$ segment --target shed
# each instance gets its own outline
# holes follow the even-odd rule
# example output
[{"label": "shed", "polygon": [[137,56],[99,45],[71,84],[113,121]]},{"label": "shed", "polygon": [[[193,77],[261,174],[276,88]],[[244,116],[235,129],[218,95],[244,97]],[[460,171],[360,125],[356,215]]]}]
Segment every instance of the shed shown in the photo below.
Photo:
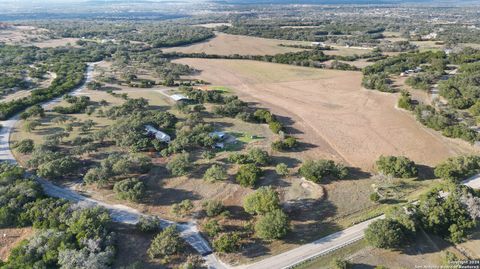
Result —
[{"label": "shed", "polygon": [[178,102],[179,101],[185,101],[190,99],[186,96],[182,94],[174,94],[169,97]]},{"label": "shed", "polygon": [[150,135],[154,135],[156,139],[162,142],[168,143],[171,141],[171,137],[167,134],[161,131],[150,125],[146,125],[145,128],[146,132]]}]

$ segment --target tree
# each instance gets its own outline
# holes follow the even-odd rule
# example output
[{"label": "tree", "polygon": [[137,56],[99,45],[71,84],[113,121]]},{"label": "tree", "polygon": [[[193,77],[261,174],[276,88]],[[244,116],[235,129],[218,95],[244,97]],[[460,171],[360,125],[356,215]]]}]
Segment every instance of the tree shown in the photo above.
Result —
[{"label": "tree", "polygon": [[205,212],[208,217],[213,217],[219,215],[224,209],[224,207],[221,201],[215,200],[208,200],[210,201],[205,201],[202,205]]},{"label": "tree", "polygon": [[225,180],[227,177],[228,176],[226,170],[222,166],[217,164],[213,164],[210,168],[208,168],[204,174],[203,178],[208,182],[212,182],[220,180]]},{"label": "tree", "polygon": [[280,163],[276,165],[275,170],[277,174],[281,176],[285,176],[289,174],[289,170],[287,165],[284,163]]},{"label": "tree", "polygon": [[465,179],[470,176],[476,174],[480,169],[480,156],[461,156],[449,158],[442,163],[436,166],[434,172],[436,176],[446,180],[453,181],[459,181]]},{"label": "tree", "polygon": [[369,198],[370,198],[371,201],[376,203],[380,201],[381,197],[380,196],[377,192],[372,192],[374,193],[371,193]]},{"label": "tree", "polygon": [[255,225],[255,232],[260,238],[269,240],[281,238],[287,234],[289,227],[289,223],[287,215],[280,209],[275,209],[272,211],[268,212],[263,216],[259,218]]},{"label": "tree", "polygon": [[190,162],[190,155],[187,153],[183,153],[175,156],[169,161],[166,167],[170,172],[173,176],[178,176],[187,175],[190,168],[191,167]]},{"label": "tree", "polygon": [[223,233],[214,240],[213,243],[214,249],[219,252],[230,253],[235,251],[239,248],[240,242],[240,236],[236,233]]},{"label": "tree", "polygon": [[236,180],[241,186],[246,187],[254,187],[256,183],[261,176],[262,172],[262,170],[254,164],[245,164],[241,166],[240,167],[236,176]]},{"label": "tree", "polygon": [[278,194],[272,187],[268,186],[269,187],[261,187],[254,192],[247,195],[244,200],[243,205],[245,211],[250,214],[255,214],[264,215],[267,213],[277,209],[280,207],[280,202]]},{"label": "tree", "polygon": [[222,230],[222,228],[216,219],[212,219],[208,221],[203,225],[203,229],[207,234],[208,236],[213,238],[214,237],[218,235]]},{"label": "tree", "polygon": [[141,216],[136,226],[139,230],[146,233],[157,232],[160,228],[160,219],[157,217]]},{"label": "tree", "polygon": [[341,164],[337,164],[331,160],[319,160],[315,161],[311,160],[306,160],[302,165],[299,170],[300,175],[301,175],[307,179],[312,181],[318,183],[323,179],[329,176],[340,179],[345,177],[348,175],[348,171],[346,167]]},{"label": "tree", "polygon": [[173,225],[164,229],[163,231],[156,235],[147,251],[147,253],[151,259],[158,258],[165,258],[169,256],[177,253],[182,250],[184,245],[182,240],[175,226]]},{"label": "tree", "polygon": [[125,179],[120,181],[116,183],[115,184],[113,189],[117,196],[121,199],[132,201],[138,201],[142,199],[144,197],[145,193],[145,185],[143,182],[136,178],[128,178],[130,179]]},{"label": "tree", "polygon": [[24,139],[14,144],[14,148],[20,153],[25,154],[30,153],[33,151],[34,147],[34,141],[31,139]]},{"label": "tree", "polygon": [[405,157],[401,156],[384,156],[382,155],[376,162],[377,169],[382,173],[389,176],[405,178],[410,178],[416,176],[418,173],[415,163],[409,159]]},{"label": "tree", "polygon": [[183,200],[179,203],[174,204],[172,207],[172,213],[179,216],[184,216],[190,214],[194,206],[190,199],[186,199],[184,200]]},{"label": "tree", "polygon": [[269,163],[270,159],[270,158],[267,152],[262,150],[258,148],[253,148],[248,151],[247,156],[248,160],[253,163],[259,165],[265,165]]},{"label": "tree", "polygon": [[332,268],[335,269],[348,269],[352,267],[352,265],[349,261],[341,259],[334,259],[332,262]]},{"label": "tree", "polygon": [[365,238],[369,244],[375,247],[382,248],[396,248],[401,246],[405,241],[405,235],[403,231],[402,227],[397,221],[390,219],[381,219],[377,220],[370,224],[365,232]]}]

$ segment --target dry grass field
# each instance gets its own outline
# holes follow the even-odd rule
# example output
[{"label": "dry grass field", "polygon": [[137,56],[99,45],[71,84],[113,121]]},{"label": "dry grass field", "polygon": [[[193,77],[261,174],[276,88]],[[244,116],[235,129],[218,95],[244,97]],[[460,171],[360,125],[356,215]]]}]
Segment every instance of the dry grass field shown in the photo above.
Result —
[{"label": "dry grass field", "polygon": [[362,89],[360,85],[361,73],[331,70],[322,70],[261,62],[226,60],[181,59],[176,62],[187,64],[201,71],[198,77],[217,85],[229,86],[245,99],[256,102],[271,109],[282,118],[284,122],[293,124],[290,132],[298,136],[303,142],[311,145],[304,158],[328,158],[338,160],[371,172],[375,160],[381,155],[404,155],[421,164],[434,165],[450,156],[472,152],[472,147],[462,142],[445,138],[440,134],[422,127],[409,113],[395,109],[397,95],[387,94]]},{"label": "dry grass field", "polygon": [[330,44],[327,44],[333,48],[333,50],[326,50],[323,52],[327,55],[336,55],[343,56],[360,55],[368,53],[372,51],[372,48],[351,47],[342,46]]},{"label": "dry grass field", "polygon": [[270,55],[290,52],[301,51],[302,49],[278,46],[281,44],[310,44],[309,42],[305,42],[281,40],[269,39],[255,37],[235,35],[220,33],[216,33],[215,37],[207,41],[186,46],[167,48],[163,50],[167,52],[200,53],[223,55],[230,55],[234,54],[247,55]]},{"label": "dry grass field", "polygon": [[69,44],[74,46],[78,38],[69,38],[51,39],[48,35],[48,30],[31,26],[12,26],[6,29],[0,30],[0,42],[4,42],[5,44],[27,46],[36,46],[41,48],[56,47],[64,46]]}]

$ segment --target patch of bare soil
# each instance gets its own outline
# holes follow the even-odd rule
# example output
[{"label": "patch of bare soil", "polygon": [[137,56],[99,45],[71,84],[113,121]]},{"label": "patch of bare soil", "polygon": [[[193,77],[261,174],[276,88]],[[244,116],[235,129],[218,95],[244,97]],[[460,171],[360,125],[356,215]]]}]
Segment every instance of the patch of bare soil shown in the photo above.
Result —
[{"label": "patch of bare soil", "polygon": [[34,232],[32,228],[28,227],[26,228],[10,228],[0,229],[0,259],[4,261],[8,259],[11,249],[18,245],[22,240],[26,239],[31,236]]},{"label": "patch of bare soil", "polygon": [[372,171],[375,160],[381,155],[404,155],[421,164],[432,166],[454,155],[469,153],[476,151],[470,145],[461,141],[443,137],[440,133],[428,129],[419,124],[410,113],[395,109],[398,95],[366,90],[361,87],[361,72],[323,70],[252,61],[201,59],[181,59],[176,61],[202,71],[197,77],[218,85],[226,86],[235,90],[240,97],[269,108],[285,123],[291,126],[288,132],[299,137],[306,151],[300,154],[304,158],[326,158],[344,162],[367,171]]}]

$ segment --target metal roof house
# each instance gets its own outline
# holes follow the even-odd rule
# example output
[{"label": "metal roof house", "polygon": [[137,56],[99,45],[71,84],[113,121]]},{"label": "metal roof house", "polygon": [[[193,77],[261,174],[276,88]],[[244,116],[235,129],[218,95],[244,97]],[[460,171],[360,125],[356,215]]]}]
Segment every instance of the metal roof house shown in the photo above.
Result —
[{"label": "metal roof house", "polygon": [[179,101],[184,101],[191,100],[188,97],[182,94],[174,94],[169,97],[173,99],[173,100],[178,102]]},{"label": "metal roof house", "polygon": [[150,125],[146,125],[145,128],[146,132],[150,135],[154,135],[156,139],[162,142],[168,143],[171,141],[171,137],[167,134],[161,131]]}]

